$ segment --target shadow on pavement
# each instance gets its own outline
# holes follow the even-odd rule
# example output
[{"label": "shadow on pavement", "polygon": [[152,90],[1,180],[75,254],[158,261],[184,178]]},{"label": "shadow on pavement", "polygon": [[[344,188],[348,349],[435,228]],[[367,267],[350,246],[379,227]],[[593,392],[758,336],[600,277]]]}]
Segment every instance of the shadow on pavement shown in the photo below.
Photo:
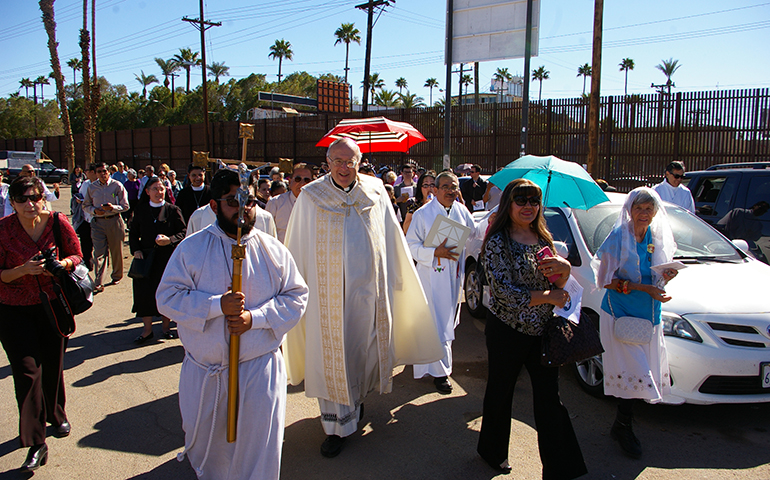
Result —
[{"label": "shadow on pavement", "polygon": [[78,440],[78,447],[88,447],[149,455],[159,457],[184,446],[184,440],[178,403],[178,395],[174,394],[163,398],[108,415],[93,427],[98,431]]},{"label": "shadow on pavement", "polygon": [[166,480],[172,478],[184,478],[195,479],[196,475],[188,460],[185,458],[182,462],[178,462],[176,458],[172,458],[159,466],[148,472],[131,477],[127,480]]},{"label": "shadow on pavement", "polygon": [[181,363],[184,357],[185,353],[184,349],[180,342],[176,341],[176,345],[154,351],[142,358],[118,363],[104,367],[95,371],[90,375],[74,382],[73,387],[87,387],[106,380],[114,376],[124,374],[139,373],[159,369],[174,364]]}]

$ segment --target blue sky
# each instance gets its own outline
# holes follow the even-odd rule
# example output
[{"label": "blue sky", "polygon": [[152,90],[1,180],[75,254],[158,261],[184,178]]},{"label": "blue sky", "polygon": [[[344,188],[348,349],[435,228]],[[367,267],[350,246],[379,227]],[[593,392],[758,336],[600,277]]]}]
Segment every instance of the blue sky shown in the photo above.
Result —
[{"label": "blue sky", "polygon": [[[655,66],[663,59],[677,58],[682,67],[672,76],[678,91],[756,88],[770,87],[770,64],[765,50],[770,41],[770,3],[759,0],[652,0],[644,1],[605,1],[602,95],[623,95],[624,78],[617,65],[627,56],[635,61],[635,69],[629,73],[629,93],[654,93],[649,84],[666,82]],[[350,81],[356,88],[353,95],[360,98],[364,64],[366,13],[353,7],[365,0],[205,0],[205,19],[223,23],[207,31],[207,61],[226,62],[232,78],[242,78],[253,72],[267,74],[268,80],[276,81],[278,63],[268,58],[269,45],[282,38],[292,43],[294,61],[284,61],[283,74],[304,70],[315,75],[328,72],[343,76],[345,45],[334,46],[334,31],[344,22],[354,22],[362,35],[361,47],[352,43]],[[169,59],[183,47],[200,50],[200,34],[181,17],[198,17],[199,0],[97,0],[97,49],[98,73],[114,84],[124,83],[130,91],[142,91],[134,76],[143,72],[161,77],[154,57]],[[372,72],[378,72],[392,91],[397,77],[406,77],[410,90],[428,100],[429,90],[423,87],[426,79],[434,76],[445,87],[444,46],[445,0],[399,0],[377,20],[373,35]],[[540,55],[531,59],[532,69],[544,65],[551,77],[543,83],[543,98],[567,98],[581,95],[583,82],[577,75],[578,66],[591,61],[593,0],[543,0],[541,8]],[[20,78],[46,75],[51,71],[45,34],[36,0],[1,0],[0,5],[0,59],[0,97],[18,91]],[[69,58],[79,57],[78,30],[82,22],[82,0],[55,0],[60,59],[64,65]],[[506,67],[514,74],[523,72],[523,59],[481,63],[480,91],[488,91],[496,67]],[[191,84],[200,85],[200,69],[194,69]],[[72,82],[72,70],[64,66],[66,81]],[[45,86],[46,99],[54,93],[53,86]],[[538,83],[532,85],[532,99],[537,99]],[[453,75],[453,93],[457,92],[458,75]],[[434,102],[440,93],[433,89]]]}]

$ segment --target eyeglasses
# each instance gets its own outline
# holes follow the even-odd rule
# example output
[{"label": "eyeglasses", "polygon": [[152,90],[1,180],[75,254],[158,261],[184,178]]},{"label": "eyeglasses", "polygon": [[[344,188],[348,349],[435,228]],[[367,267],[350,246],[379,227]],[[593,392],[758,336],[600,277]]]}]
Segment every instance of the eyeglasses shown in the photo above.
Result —
[{"label": "eyeglasses", "polygon": [[16,203],[20,203],[18,204],[25,203],[31,201],[34,203],[38,202],[43,199],[43,194],[39,194],[27,195],[18,195],[11,198]]},{"label": "eyeglasses", "polygon": [[97,174],[106,173],[107,173],[107,170],[103,169],[97,169],[96,172]]},{"label": "eyeglasses", "polygon": [[[225,202],[228,206],[233,208],[240,207],[240,203],[236,197],[230,197],[226,198],[221,198],[216,200],[219,202]],[[253,196],[249,196],[244,207],[249,208],[254,207],[257,203],[256,197]]]},{"label": "eyeglasses", "polygon": [[295,183],[299,183],[303,182],[305,183],[309,183],[313,180],[312,178],[304,177],[296,176],[298,177],[294,177],[294,181]]},{"label": "eyeglasses", "polygon": [[685,175],[681,174],[676,174],[669,172],[670,175],[674,177],[674,179],[680,179],[684,178]]},{"label": "eyeglasses", "polygon": [[422,186],[422,188],[434,188],[436,187],[435,183],[424,183]]},{"label": "eyeglasses", "polygon": [[522,195],[513,197],[513,201],[517,206],[523,207],[528,204],[533,207],[537,207],[540,206],[541,202],[540,198],[535,196],[528,197]]},{"label": "eyeglasses", "polygon": [[443,186],[439,187],[441,190],[446,192],[451,193],[459,191],[459,187],[456,185],[441,185]]},{"label": "eyeglasses", "polygon": [[337,168],[342,168],[340,167],[346,166],[349,168],[355,168],[358,164],[358,162],[353,160],[346,160],[336,159],[330,161],[331,165]]}]

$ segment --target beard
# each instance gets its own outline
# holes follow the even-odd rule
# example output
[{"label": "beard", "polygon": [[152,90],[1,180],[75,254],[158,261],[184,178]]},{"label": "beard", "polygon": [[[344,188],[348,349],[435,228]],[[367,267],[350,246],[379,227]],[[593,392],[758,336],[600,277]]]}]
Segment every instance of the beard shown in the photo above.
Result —
[{"label": "beard", "polygon": [[[233,236],[237,236],[238,218],[238,213],[229,218],[223,213],[221,208],[219,208],[216,215],[221,229],[227,234]],[[241,231],[242,235],[248,234],[252,229],[255,223],[256,216],[247,210],[244,214],[244,223],[242,226]],[[254,206],[252,208],[259,208],[258,206]]]}]

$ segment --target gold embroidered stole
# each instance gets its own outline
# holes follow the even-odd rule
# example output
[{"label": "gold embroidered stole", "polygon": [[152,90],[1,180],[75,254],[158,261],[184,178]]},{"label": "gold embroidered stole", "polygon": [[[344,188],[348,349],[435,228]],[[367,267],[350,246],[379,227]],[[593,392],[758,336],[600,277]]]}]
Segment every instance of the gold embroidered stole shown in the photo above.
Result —
[{"label": "gold embroidered stole", "polygon": [[[373,255],[371,264],[376,282],[375,315],[381,392],[389,392],[392,370],[390,348],[390,338],[391,332],[386,280],[386,242],[381,210],[378,206],[380,193],[371,185],[367,185],[359,179],[356,186],[347,194],[332,184],[330,175],[324,181],[309,185],[303,189],[302,194],[311,196],[316,206],[316,224],[315,239],[320,325],[324,375],[330,402],[352,406],[357,399],[351,399],[345,360],[344,289],[344,259],[341,254],[343,250],[345,216],[356,213],[361,217],[369,237],[360,241],[369,241]],[[352,261],[360,261],[365,259],[348,259]]]}]

